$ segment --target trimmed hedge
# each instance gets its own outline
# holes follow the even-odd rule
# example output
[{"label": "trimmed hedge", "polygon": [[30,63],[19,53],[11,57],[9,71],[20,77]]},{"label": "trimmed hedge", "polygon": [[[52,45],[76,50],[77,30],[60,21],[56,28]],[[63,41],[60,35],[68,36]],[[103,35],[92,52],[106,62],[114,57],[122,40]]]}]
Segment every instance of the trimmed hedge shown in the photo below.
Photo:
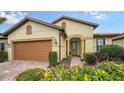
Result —
[{"label": "trimmed hedge", "polygon": [[50,51],[52,52],[49,52],[49,66],[56,66],[57,64],[58,59],[57,54],[58,53],[54,51]]},{"label": "trimmed hedge", "polygon": [[66,58],[67,61],[70,66],[72,59],[72,55],[68,55]]},{"label": "trimmed hedge", "polygon": [[103,46],[100,51],[102,53],[104,53],[108,55],[108,59],[111,60],[115,59],[116,60],[120,60],[118,59],[124,60],[124,48],[117,45],[105,45],[107,46]]},{"label": "trimmed hedge", "polygon": [[8,53],[3,51],[0,51],[0,62],[2,62],[7,61],[8,57]]}]

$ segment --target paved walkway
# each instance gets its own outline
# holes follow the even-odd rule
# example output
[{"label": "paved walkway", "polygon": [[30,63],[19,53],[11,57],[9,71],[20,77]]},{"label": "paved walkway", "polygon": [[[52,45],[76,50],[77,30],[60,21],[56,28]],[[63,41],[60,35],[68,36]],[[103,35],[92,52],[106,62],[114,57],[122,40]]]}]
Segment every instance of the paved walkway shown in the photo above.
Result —
[{"label": "paved walkway", "polygon": [[[27,69],[36,68],[40,68],[47,69],[48,65],[49,65],[48,62],[40,62],[26,61],[9,61],[1,63],[0,64],[0,81],[11,81],[15,80],[15,76],[19,75],[17,74],[20,73]],[[81,66],[82,64],[79,57],[73,57],[72,60],[71,66],[77,65]]]},{"label": "paved walkway", "polygon": [[72,59],[71,66],[78,65],[78,66],[82,66],[82,64],[79,57],[73,57]]},{"label": "paved walkway", "polygon": [[0,81],[5,81],[9,80],[10,81],[15,80],[15,76],[19,74],[17,73],[20,73],[26,69],[36,68],[40,68],[47,69],[48,65],[48,62],[35,62],[29,61],[31,62],[25,61],[12,61],[14,62],[10,61],[6,61],[8,62],[0,63]]}]

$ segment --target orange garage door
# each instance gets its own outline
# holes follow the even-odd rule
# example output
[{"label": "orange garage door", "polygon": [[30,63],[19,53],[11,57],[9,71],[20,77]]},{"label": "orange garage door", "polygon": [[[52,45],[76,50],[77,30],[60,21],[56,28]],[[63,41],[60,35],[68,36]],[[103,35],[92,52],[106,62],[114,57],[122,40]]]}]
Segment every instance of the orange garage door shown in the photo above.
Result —
[{"label": "orange garage door", "polygon": [[51,52],[52,48],[52,41],[50,40],[45,40],[41,41],[30,41],[18,42],[14,42],[14,60],[25,60],[40,61],[48,61],[48,54],[50,50]]}]

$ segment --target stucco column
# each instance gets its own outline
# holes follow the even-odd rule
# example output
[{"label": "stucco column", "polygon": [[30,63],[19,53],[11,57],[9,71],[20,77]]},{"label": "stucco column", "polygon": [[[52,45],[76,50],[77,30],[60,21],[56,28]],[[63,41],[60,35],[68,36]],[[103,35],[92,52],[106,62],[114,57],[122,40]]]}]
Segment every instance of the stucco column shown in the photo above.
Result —
[{"label": "stucco column", "polygon": [[67,55],[69,55],[70,49],[70,40],[68,38],[67,43]]},{"label": "stucco column", "polygon": [[82,42],[80,42],[81,48],[80,47],[81,52],[80,50],[80,56],[83,57],[84,49],[84,40],[83,39],[79,40]]}]

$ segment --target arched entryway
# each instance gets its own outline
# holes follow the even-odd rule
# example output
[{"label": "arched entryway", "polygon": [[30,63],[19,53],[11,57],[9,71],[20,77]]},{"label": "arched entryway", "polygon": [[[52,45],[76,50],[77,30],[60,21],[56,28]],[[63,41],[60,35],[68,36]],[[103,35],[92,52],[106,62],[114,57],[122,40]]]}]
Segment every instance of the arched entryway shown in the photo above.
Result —
[{"label": "arched entryway", "polygon": [[73,36],[69,36],[66,41],[66,54],[69,55],[70,54],[74,56],[82,56],[83,55],[85,46],[83,36],[79,35],[71,35]]},{"label": "arched entryway", "polygon": [[81,52],[80,54],[81,48],[81,42],[80,38],[74,37],[75,38],[71,38],[70,41],[70,54],[72,54],[74,56],[80,56]]}]

